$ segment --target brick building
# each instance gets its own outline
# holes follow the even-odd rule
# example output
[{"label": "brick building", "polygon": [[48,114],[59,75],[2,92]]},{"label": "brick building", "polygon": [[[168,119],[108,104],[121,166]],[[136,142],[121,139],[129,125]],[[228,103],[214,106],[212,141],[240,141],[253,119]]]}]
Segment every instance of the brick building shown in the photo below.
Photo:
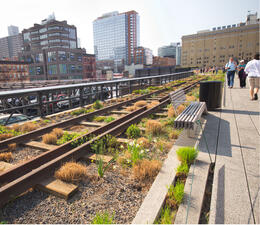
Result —
[{"label": "brick building", "polygon": [[53,15],[47,19],[43,20],[41,24],[34,24],[34,26],[28,29],[24,29],[22,32],[23,38],[23,50],[20,57],[23,60],[30,63],[29,69],[30,79],[33,80],[58,80],[83,79],[83,61],[82,63],[83,54],[86,53],[85,49],[79,49],[77,46],[77,30],[75,26],[67,24],[67,21],[57,21]]},{"label": "brick building", "polygon": [[140,47],[136,47],[134,50],[134,64],[135,64],[152,65],[153,61],[153,57],[152,50],[148,48]]},{"label": "brick building", "polygon": [[96,79],[96,62],[95,55],[93,54],[83,54],[83,79]]},{"label": "brick building", "polygon": [[248,61],[252,59],[253,55],[257,52],[259,52],[259,19],[257,19],[257,13],[255,14],[249,14],[245,23],[241,23],[213,28],[212,31],[208,30],[199,31],[197,34],[182,36],[182,58],[181,63],[182,67],[201,67],[218,66],[223,67],[230,57],[234,57],[237,61],[243,59]]},{"label": "brick building", "polygon": [[155,56],[153,58],[153,67],[162,67],[175,66],[176,64],[176,58],[165,57]]},{"label": "brick building", "polygon": [[29,63],[20,61],[14,61],[0,60],[0,81],[1,83],[16,82],[20,82],[29,81]]}]

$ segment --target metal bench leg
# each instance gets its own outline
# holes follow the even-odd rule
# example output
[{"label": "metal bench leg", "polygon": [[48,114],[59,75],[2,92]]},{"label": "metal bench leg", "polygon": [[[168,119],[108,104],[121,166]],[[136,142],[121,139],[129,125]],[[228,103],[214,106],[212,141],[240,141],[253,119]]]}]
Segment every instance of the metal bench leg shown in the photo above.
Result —
[{"label": "metal bench leg", "polygon": [[198,124],[199,124],[202,131],[202,135],[206,145],[206,149],[207,149],[210,160],[211,163],[213,163],[209,149],[208,144],[206,138],[202,129],[203,129],[202,126],[201,121],[199,120],[195,122]]}]

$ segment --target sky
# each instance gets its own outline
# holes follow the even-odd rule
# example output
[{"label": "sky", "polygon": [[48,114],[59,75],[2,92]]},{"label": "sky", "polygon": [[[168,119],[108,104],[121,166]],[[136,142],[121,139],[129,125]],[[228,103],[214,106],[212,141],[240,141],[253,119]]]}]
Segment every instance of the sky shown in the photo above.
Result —
[{"label": "sky", "polygon": [[214,27],[244,22],[249,11],[258,13],[258,17],[260,17],[260,0],[127,0],[45,0],[41,1],[33,0],[10,0],[1,2],[0,25],[0,37],[4,37],[8,35],[7,27],[10,25],[18,26],[20,31],[32,27],[34,23],[40,23],[44,19],[54,12],[57,20],[67,20],[68,24],[76,26],[78,36],[81,42],[81,47],[84,47],[88,53],[94,53],[93,42],[93,27],[92,22],[98,17],[105,13],[115,11],[124,12],[134,10],[138,12],[140,16],[140,42],[141,46],[149,48],[153,50],[153,54],[157,55],[159,47],[170,44],[172,42],[180,42],[183,35],[193,34],[200,30],[211,29]]}]

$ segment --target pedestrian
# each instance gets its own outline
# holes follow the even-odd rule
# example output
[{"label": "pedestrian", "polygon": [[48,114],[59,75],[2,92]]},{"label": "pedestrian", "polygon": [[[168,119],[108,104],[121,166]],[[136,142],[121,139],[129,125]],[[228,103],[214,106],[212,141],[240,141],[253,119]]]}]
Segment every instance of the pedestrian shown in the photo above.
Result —
[{"label": "pedestrian", "polygon": [[218,67],[216,67],[216,76],[218,73]]},{"label": "pedestrian", "polygon": [[257,100],[258,98],[258,92],[260,85],[260,55],[258,52],[256,55],[255,53],[254,59],[248,62],[245,68],[245,72],[248,74],[250,89],[250,96],[251,100]]},{"label": "pedestrian", "polygon": [[243,60],[241,60],[237,68],[238,70],[238,74],[240,82],[240,87],[242,88],[246,87],[246,79],[247,75],[244,70],[246,66],[245,61]]},{"label": "pedestrian", "polygon": [[225,65],[225,69],[227,72],[228,86],[229,88],[233,88],[234,83],[234,79],[236,68],[236,64],[233,58],[231,57],[230,56],[229,62]]}]

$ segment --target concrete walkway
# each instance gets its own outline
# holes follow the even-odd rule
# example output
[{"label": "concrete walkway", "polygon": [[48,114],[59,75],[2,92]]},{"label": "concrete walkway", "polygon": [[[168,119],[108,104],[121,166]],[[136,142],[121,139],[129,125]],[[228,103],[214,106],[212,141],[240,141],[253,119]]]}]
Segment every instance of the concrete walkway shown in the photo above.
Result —
[{"label": "concrete walkway", "polygon": [[208,122],[213,121],[214,127],[218,127],[218,134],[212,134],[210,132],[204,132],[208,140],[210,146],[213,143],[211,150],[215,154],[215,168],[211,202],[209,223],[226,224],[237,224],[260,223],[259,217],[260,213],[260,196],[260,185],[259,157],[260,147],[260,120],[259,116],[260,108],[259,101],[250,101],[249,96],[249,88],[244,89],[240,89],[238,79],[235,79],[235,85],[233,89],[226,88],[226,100],[225,105],[220,112],[210,112]]}]

